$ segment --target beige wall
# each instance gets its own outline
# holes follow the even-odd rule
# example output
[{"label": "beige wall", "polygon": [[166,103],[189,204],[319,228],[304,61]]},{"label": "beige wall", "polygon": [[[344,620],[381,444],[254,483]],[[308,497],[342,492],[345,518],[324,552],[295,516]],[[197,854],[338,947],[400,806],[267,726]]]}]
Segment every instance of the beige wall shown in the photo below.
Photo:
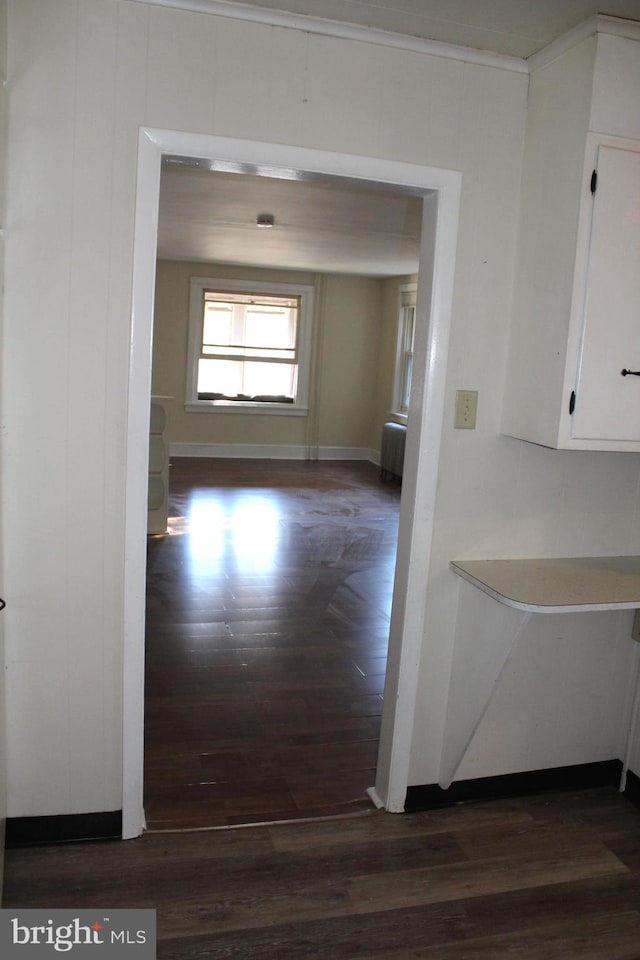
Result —
[{"label": "beige wall", "polygon": [[331,275],[325,277],[321,313],[323,328],[321,351],[319,415],[318,439],[321,447],[369,447],[372,408],[371,400],[376,390],[381,322],[381,281],[364,278]]},{"label": "beige wall", "polygon": [[[158,261],[157,270],[152,389],[154,393],[174,397],[171,407],[170,440],[171,444],[237,445],[239,457],[251,445],[264,445],[297,449],[301,457],[305,448],[320,446],[320,456],[368,455],[372,436],[372,398],[377,390],[381,322],[381,281],[369,278],[331,275],[176,261]],[[310,411],[307,417],[214,413],[189,413],[184,410],[189,302],[189,281],[191,276],[204,276],[312,284],[315,288],[314,346]]]}]

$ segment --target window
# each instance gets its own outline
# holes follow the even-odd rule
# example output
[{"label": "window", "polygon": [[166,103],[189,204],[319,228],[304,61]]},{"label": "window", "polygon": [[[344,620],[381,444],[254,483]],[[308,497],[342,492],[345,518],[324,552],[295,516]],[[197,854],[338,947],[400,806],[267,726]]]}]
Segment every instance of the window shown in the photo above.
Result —
[{"label": "window", "polygon": [[313,288],[308,286],[206,278],[191,278],[190,327],[186,404],[187,410],[291,414],[305,414],[308,410],[309,378]]},{"label": "window", "polygon": [[197,377],[198,399],[223,400],[267,400],[293,403],[296,393],[297,369],[297,340],[299,297],[293,297],[241,294],[204,290],[202,344]]},{"label": "window", "polygon": [[396,359],[396,370],[394,386],[394,393],[393,412],[404,417],[408,414],[410,397],[413,359],[413,351],[415,330],[416,292],[417,288],[415,284],[404,284],[399,287],[399,308],[398,335]]}]

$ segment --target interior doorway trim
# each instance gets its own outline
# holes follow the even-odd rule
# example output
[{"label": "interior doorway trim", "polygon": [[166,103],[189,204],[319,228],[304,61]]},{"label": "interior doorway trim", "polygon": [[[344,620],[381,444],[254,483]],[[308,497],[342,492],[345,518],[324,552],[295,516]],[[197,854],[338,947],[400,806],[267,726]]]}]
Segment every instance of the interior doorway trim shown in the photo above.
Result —
[{"label": "interior doorway trim", "polygon": [[425,197],[417,311],[424,321],[417,324],[411,409],[409,419],[388,665],[377,781],[372,794],[377,803],[394,812],[402,812],[407,787],[418,669],[424,632],[426,593],[444,402],[446,364],[453,285],[461,178],[458,172],[393,161],[281,145],[145,128],[140,128],[134,238],[127,430],[124,588],[123,719],[123,839],[139,836],[144,828],[143,787],[144,731],[144,671],[148,425],[150,396],[155,275],[161,160],[164,154],[210,159],[224,169],[291,179],[303,174],[320,174],[413,187]]}]

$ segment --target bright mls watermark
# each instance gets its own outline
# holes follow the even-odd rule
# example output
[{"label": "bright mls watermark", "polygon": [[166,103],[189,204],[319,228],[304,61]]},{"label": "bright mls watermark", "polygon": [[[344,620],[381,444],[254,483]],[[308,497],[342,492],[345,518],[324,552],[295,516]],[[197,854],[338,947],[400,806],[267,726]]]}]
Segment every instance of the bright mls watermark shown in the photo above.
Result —
[{"label": "bright mls watermark", "polygon": [[0,910],[0,956],[5,960],[40,958],[66,955],[76,960],[128,957],[132,960],[156,960],[156,911],[151,909],[120,909],[70,910],[16,909],[6,908]]}]

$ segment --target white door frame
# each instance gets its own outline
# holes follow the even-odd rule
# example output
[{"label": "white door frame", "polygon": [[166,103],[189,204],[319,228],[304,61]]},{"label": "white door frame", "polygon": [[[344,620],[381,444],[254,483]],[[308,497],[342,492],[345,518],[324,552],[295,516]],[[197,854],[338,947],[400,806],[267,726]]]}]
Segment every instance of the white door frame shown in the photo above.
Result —
[{"label": "white door frame", "polygon": [[144,672],[148,434],[156,254],[161,158],[166,154],[212,159],[228,170],[231,163],[238,170],[290,178],[300,171],[414,187],[425,196],[417,311],[427,321],[417,324],[411,406],[408,428],[389,653],[377,781],[371,796],[389,811],[402,812],[407,787],[418,669],[423,641],[427,583],[444,401],[446,362],[453,286],[461,178],[460,173],[412,164],[280,145],[140,128],[134,242],[127,437],[124,582],[123,721],[123,839],[133,838],[143,832]]}]

